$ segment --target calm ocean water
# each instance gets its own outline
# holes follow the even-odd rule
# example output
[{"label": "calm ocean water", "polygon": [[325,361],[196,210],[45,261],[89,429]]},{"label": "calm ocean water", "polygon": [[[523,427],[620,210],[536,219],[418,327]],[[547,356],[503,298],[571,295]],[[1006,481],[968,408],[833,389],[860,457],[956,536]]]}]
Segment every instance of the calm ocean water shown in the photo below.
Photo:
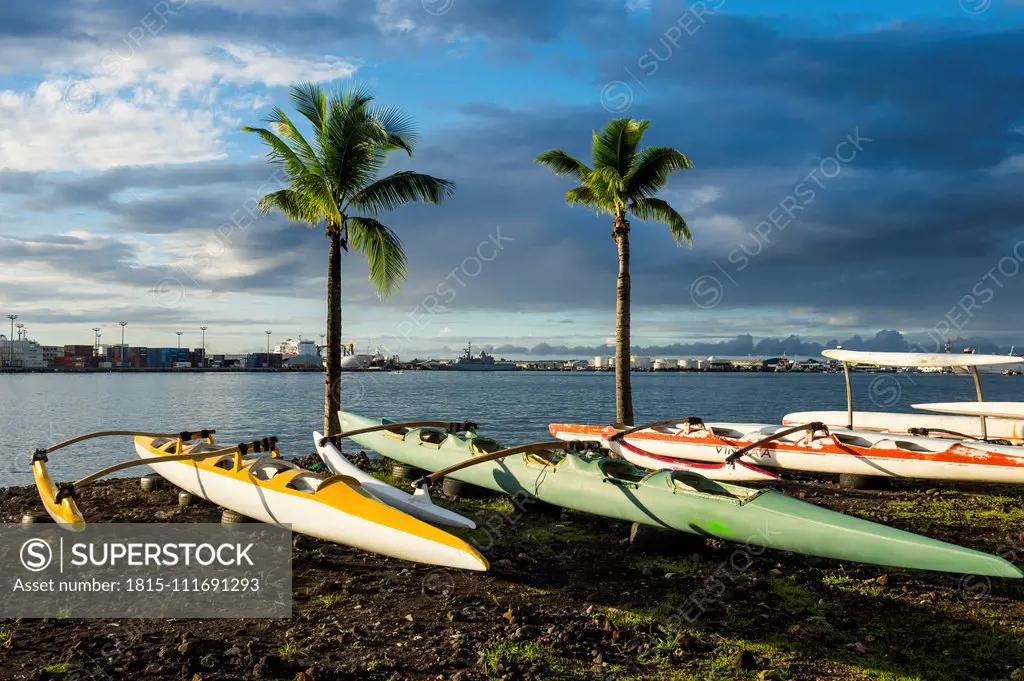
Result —
[{"label": "calm ocean water", "polygon": [[[31,484],[29,457],[33,450],[77,434],[105,429],[168,430],[216,428],[220,442],[231,443],[271,435],[280,436],[284,456],[304,455],[312,451],[312,431],[322,429],[322,373],[199,374],[32,374],[0,375],[0,486]],[[605,423],[614,418],[614,377],[609,373],[522,372],[502,373],[407,372],[345,374],[343,381],[343,406],[357,413],[403,419],[439,418],[444,420],[471,419],[481,424],[481,431],[510,444],[548,438],[547,423],[555,421]],[[845,407],[842,374],[646,373],[633,375],[634,401],[638,422],[693,414],[716,420],[777,422],[789,411]],[[909,411],[913,402],[974,400],[973,382],[966,376],[905,374],[854,374],[856,407],[866,410]],[[83,443],[52,455],[51,464],[55,479],[68,480],[134,455],[127,437]],[[1024,400],[1024,376],[984,375],[986,400]],[[131,473],[139,476],[149,469],[139,468]]]}]

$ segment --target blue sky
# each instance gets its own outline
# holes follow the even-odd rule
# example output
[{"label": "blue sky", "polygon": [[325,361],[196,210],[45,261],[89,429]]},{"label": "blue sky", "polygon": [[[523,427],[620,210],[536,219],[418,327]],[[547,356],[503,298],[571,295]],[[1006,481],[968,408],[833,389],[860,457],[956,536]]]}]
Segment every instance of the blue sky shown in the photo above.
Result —
[{"label": "blue sky", "polygon": [[[0,309],[19,314],[32,337],[46,343],[89,343],[94,325],[113,341],[124,318],[132,343],[174,346],[178,329],[193,346],[205,324],[210,351],[237,352],[263,348],[265,328],[279,337],[317,337],[324,327],[325,240],[321,233],[271,217],[226,226],[273,179],[258,143],[237,131],[287,101],[287,84],[310,78],[338,88],[356,80],[415,117],[421,133],[416,156],[393,163],[457,181],[456,198],[442,207],[412,206],[387,217],[410,252],[410,280],[393,299],[378,301],[356,256],[345,259],[345,335],[359,347],[380,344],[403,355],[454,355],[467,339],[523,356],[540,343],[582,354],[605,343],[613,331],[615,252],[608,220],[564,205],[565,182],[532,163],[538,152],[558,146],[586,159],[591,130],[620,114],[652,120],[648,143],[676,145],[696,166],[674,178],[664,195],[688,218],[696,238],[693,249],[675,247],[663,226],[634,222],[634,343],[640,346],[796,335],[823,341],[894,328],[915,339],[941,333],[1024,345],[1020,329],[1024,216],[1024,5],[1018,0],[759,2],[752,0],[661,1],[306,0],[24,1],[5,4],[0,100]],[[424,312],[446,283],[444,310]]]}]

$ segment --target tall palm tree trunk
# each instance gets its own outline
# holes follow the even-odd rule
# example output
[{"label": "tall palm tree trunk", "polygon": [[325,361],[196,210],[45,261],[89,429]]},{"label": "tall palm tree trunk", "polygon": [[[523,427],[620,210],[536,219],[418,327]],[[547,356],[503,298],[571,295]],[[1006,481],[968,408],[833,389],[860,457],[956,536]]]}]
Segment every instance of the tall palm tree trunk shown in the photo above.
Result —
[{"label": "tall palm tree trunk", "polygon": [[341,305],[341,258],[342,252],[340,227],[328,224],[327,234],[330,241],[329,252],[329,262],[327,282],[327,349],[325,387],[324,435],[330,436],[341,433],[338,415],[340,407],[340,398],[341,332],[342,328]]},{"label": "tall palm tree trunk", "polygon": [[630,307],[631,285],[629,269],[630,254],[629,237],[629,222],[621,215],[616,218],[613,234],[618,248],[619,269],[617,281],[616,312],[616,339],[615,362],[616,392],[616,422],[626,425],[634,425],[634,418],[631,388],[630,325]]}]

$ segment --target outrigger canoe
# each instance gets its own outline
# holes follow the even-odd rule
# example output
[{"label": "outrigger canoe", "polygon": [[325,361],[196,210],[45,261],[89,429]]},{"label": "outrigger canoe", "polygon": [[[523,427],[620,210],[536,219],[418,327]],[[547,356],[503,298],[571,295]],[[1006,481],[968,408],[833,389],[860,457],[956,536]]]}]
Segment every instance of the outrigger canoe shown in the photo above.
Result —
[{"label": "outrigger canoe", "polygon": [[[978,441],[962,441],[932,437],[900,436],[848,429],[806,428],[755,447],[735,460],[770,469],[886,477],[947,480],[994,483],[1024,483],[1024,448]],[[723,463],[730,459],[739,449],[797,427],[754,423],[706,422],[690,417],[630,433],[621,439],[626,443],[661,457]],[[562,440],[588,440],[613,437],[623,430],[614,426],[557,423],[548,426],[552,435]]]},{"label": "outrigger canoe", "polygon": [[409,561],[480,571],[488,570],[488,561],[474,548],[462,540],[379,501],[350,476],[320,476],[279,458],[275,437],[226,449],[214,444],[211,431],[201,431],[206,440],[199,440],[200,433],[183,433],[178,436],[136,435],[133,443],[140,461],[131,461],[107,468],[74,484],[55,485],[46,468],[47,454],[67,443],[36,452],[32,462],[37,486],[46,511],[65,528],[81,531],[86,525],[75,501],[77,489],[106,474],[144,462],[172,484],[217,505],[262,522],[291,526],[293,531],[356,548]]},{"label": "outrigger canoe", "polygon": [[337,475],[344,475],[358,480],[364,489],[382,502],[429,523],[468,529],[476,529],[475,522],[452,511],[433,504],[426,489],[417,489],[413,494],[409,494],[390,485],[370,475],[351,463],[333,443],[323,437],[321,433],[314,431],[314,444],[321,459],[331,472]]},{"label": "outrigger canoe", "polygon": [[[947,416],[855,411],[853,389],[850,374],[851,366],[861,365],[942,369],[957,369],[968,372],[973,378],[977,402],[964,404],[964,410],[950,409],[948,404],[936,405],[947,408],[932,410],[955,414],[970,414],[974,405],[984,405],[980,368],[1024,362],[1024,357],[1013,355],[994,355],[976,354],[968,350],[963,353],[877,352],[846,350],[840,347],[822,351],[823,356],[843,363],[847,404],[847,412],[831,411],[812,411],[787,414],[782,421],[784,425],[807,423],[814,421],[833,427],[900,434],[951,437],[958,439],[1005,440],[1012,444],[1020,444],[1024,439],[1024,424],[1020,410],[1010,411],[1008,420],[985,418],[996,414],[974,408],[973,412],[979,419],[969,419],[961,415]],[[928,409],[928,405],[913,405],[917,408]]]},{"label": "outrigger canoe", "polygon": [[[768,489],[756,490],[714,481],[688,471],[642,471],[628,462],[594,453],[558,453],[556,443],[548,451],[533,451],[492,461],[487,458],[502,449],[499,443],[470,431],[465,437],[431,428],[396,427],[348,436],[362,446],[394,460],[430,471],[440,471],[477,456],[482,462],[448,474],[451,478],[504,493],[535,498],[558,506],[624,521],[641,523],[694,534],[828,558],[908,568],[1018,578],[1024,573],[1002,558],[837,513]],[[339,411],[343,431],[355,431],[391,424]]]},{"label": "outrigger canoe", "polygon": [[[975,414],[967,415],[960,412],[956,415],[861,411],[851,413],[855,430],[896,435],[908,435],[917,432],[929,432],[952,438],[951,433],[958,433],[969,438],[979,439],[983,436],[978,416],[993,416],[989,414]],[[846,410],[819,410],[786,413],[782,420],[782,425],[796,425],[818,421],[835,428],[846,428],[851,416]],[[1024,443],[1024,419],[986,418],[986,437],[994,439],[1005,440],[1015,444]],[[926,405],[912,405],[912,408],[933,411]],[[982,401],[981,405],[990,404]]]}]

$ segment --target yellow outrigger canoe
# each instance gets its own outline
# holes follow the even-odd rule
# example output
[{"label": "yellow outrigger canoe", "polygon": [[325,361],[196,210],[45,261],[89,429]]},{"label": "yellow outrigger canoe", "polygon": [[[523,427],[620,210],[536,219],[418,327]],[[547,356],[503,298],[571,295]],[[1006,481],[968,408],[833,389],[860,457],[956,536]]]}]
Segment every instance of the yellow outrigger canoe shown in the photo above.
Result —
[{"label": "yellow outrigger canoe", "polygon": [[[148,465],[171,483],[212,503],[257,520],[278,525],[290,525],[294,531],[360,549],[410,561],[478,571],[488,570],[488,562],[477,550],[459,538],[378,501],[353,478],[338,475],[327,477],[312,473],[280,458],[275,437],[225,448],[214,445],[213,431],[187,432],[174,435],[110,431],[83,436],[35,453],[33,457],[33,470],[37,489],[47,513],[61,526],[72,531],[82,531],[86,523],[75,501],[79,489],[110,473],[139,465]],[[105,435],[134,435],[135,450],[140,459],[111,466],[74,483],[55,484],[47,469],[47,454],[66,445]]]}]

